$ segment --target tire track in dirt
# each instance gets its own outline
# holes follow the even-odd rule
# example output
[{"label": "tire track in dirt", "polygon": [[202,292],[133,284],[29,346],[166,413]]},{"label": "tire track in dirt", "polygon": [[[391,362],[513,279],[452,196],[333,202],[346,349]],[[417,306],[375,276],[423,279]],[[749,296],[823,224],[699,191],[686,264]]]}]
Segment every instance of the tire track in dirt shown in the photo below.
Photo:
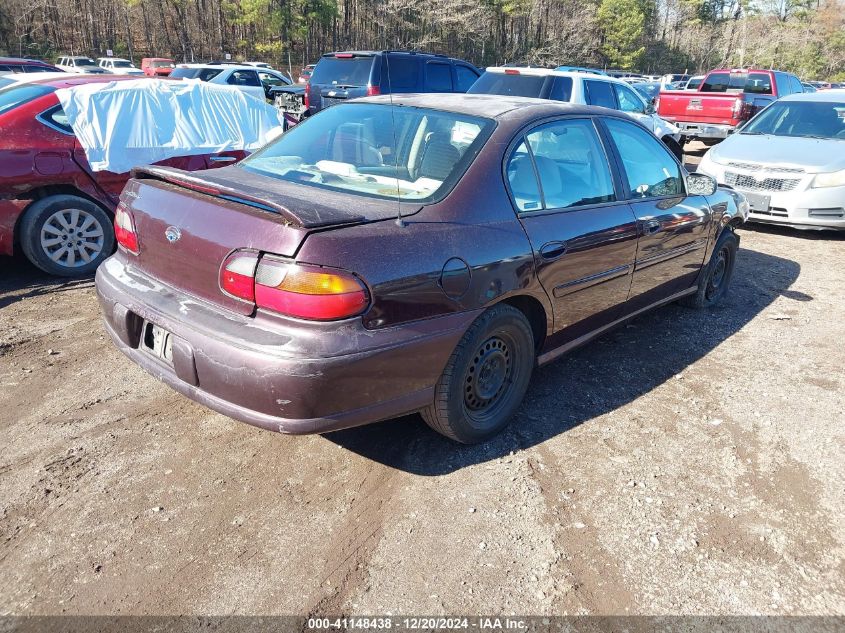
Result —
[{"label": "tire track in dirt", "polygon": [[392,514],[394,496],[398,488],[400,472],[371,462],[366,465],[366,471],[356,484],[352,484],[353,479],[346,480],[358,489],[342,524],[335,529],[325,550],[326,557],[320,576],[319,591],[330,590],[329,594],[311,601],[313,605],[307,612],[309,616],[339,615],[344,613],[347,602],[365,587],[368,576],[368,566],[383,534],[385,519]]},{"label": "tire track in dirt", "polygon": [[[553,612],[563,614],[627,613],[635,609],[637,602],[626,581],[618,559],[602,545],[591,528],[583,526],[579,529],[570,527],[576,518],[564,503],[560,503],[560,470],[551,466],[557,466],[556,459],[549,449],[541,444],[534,447],[540,459],[529,458],[528,463],[531,474],[539,486],[547,511],[546,520],[557,555],[551,567],[550,573],[555,580],[555,590],[552,596]],[[589,558],[584,554],[590,551]]]}]

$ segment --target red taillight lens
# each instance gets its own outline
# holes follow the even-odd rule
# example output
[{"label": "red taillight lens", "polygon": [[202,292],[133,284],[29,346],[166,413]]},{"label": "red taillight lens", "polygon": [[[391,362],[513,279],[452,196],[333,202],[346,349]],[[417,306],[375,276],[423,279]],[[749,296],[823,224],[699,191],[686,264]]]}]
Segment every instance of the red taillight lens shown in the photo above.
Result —
[{"label": "red taillight lens", "polygon": [[305,84],[304,95],[304,106],[306,110],[309,109],[310,105],[310,99],[309,95],[310,89],[310,82],[309,82]]},{"label": "red taillight lens", "polygon": [[235,298],[249,302],[255,302],[255,273],[259,254],[247,251],[235,251],[227,257],[220,269],[219,285],[223,292]]},{"label": "red taillight lens", "polygon": [[376,85],[371,85],[367,87],[367,96],[376,96],[381,94],[380,86]]},{"label": "red taillight lens", "polygon": [[261,261],[255,274],[255,301],[258,306],[282,314],[299,318],[322,321],[343,319],[359,314],[368,306],[369,298],[366,288],[358,278],[346,271],[291,263],[266,255]]},{"label": "red taillight lens", "polygon": [[121,201],[118,205],[115,213],[114,228],[116,240],[122,248],[131,253],[137,255],[139,252],[139,244],[137,235],[134,224],[134,220],[130,212]]},{"label": "red taillight lens", "polygon": [[505,72],[505,74],[512,75],[519,75],[521,74],[519,70],[513,69],[506,69]]}]

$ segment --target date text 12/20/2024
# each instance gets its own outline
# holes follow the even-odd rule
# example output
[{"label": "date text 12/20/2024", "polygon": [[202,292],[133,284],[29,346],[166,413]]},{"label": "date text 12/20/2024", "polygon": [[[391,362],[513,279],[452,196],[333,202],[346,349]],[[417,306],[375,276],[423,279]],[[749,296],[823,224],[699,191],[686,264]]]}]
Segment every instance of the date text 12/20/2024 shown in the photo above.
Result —
[{"label": "date text 12/20/2024", "polygon": [[502,631],[506,630],[517,631],[524,631],[529,628],[526,620],[518,618],[504,617],[407,617],[397,618],[387,616],[383,617],[349,617],[327,618],[309,618],[307,622],[307,630],[349,630],[353,629],[370,630],[468,630]]}]

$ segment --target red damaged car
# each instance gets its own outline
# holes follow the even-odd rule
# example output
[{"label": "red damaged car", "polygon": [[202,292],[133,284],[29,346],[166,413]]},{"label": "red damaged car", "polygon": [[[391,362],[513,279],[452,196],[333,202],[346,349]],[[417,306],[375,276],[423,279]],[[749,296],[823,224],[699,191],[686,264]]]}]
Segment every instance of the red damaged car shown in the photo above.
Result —
[{"label": "red damaged car", "polygon": [[[114,250],[113,215],[120,195],[129,177],[129,173],[96,172],[91,169],[84,151],[69,125],[55,92],[59,89],[85,84],[129,80],[134,78],[115,76],[89,76],[68,74],[67,78],[42,80],[14,85],[0,90],[0,205],[0,256],[22,251],[33,264],[51,274],[66,276],[89,274]],[[172,158],[160,163],[190,171],[218,166],[240,160],[245,154],[241,150],[214,155],[198,155]]]},{"label": "red damaged car", "polygon": [[746,199],[702,174],[690,174],[651,132],[621,112],[541,100],[482,95],[429,94],[366,98],[324,109],[235,166],[192,174],[168,168],[137,169],[122,195],[116,218],[118,251],[97,270],[96,286],[107,330],[122,353],[179,392],[233,418],[287,433],[324,432],[420,411],[434,429],[459,442],[480,442],[503,430],[525,395],[532,370],[645,310],[679,299],[699,308],[716,304],[727,292],[737,254],[738,238],[732,229],[748,216]]}]

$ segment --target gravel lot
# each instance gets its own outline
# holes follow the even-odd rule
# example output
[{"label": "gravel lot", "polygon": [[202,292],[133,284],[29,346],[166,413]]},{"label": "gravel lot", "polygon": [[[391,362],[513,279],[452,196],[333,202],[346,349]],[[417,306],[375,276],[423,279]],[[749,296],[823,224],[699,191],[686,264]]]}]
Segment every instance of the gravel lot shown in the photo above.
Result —
[{"label": "gravel lot", "polygon": [[0,258],[0,422],[5,444],[0,459],[0,614],[368,613],[845,614],[845,374],[845,236],[776,229],[745,228],[732,290],[722,307],[701,313],[672,305],[632,322],[536,373],[525,403],[508,432],[483,447],[459,447],[435,435],[415,416],[325,436],[285,437],[239,424],[182,398],[123,358],[103,335],[92,280],[62,282],[42,276],[21,259]]}]

